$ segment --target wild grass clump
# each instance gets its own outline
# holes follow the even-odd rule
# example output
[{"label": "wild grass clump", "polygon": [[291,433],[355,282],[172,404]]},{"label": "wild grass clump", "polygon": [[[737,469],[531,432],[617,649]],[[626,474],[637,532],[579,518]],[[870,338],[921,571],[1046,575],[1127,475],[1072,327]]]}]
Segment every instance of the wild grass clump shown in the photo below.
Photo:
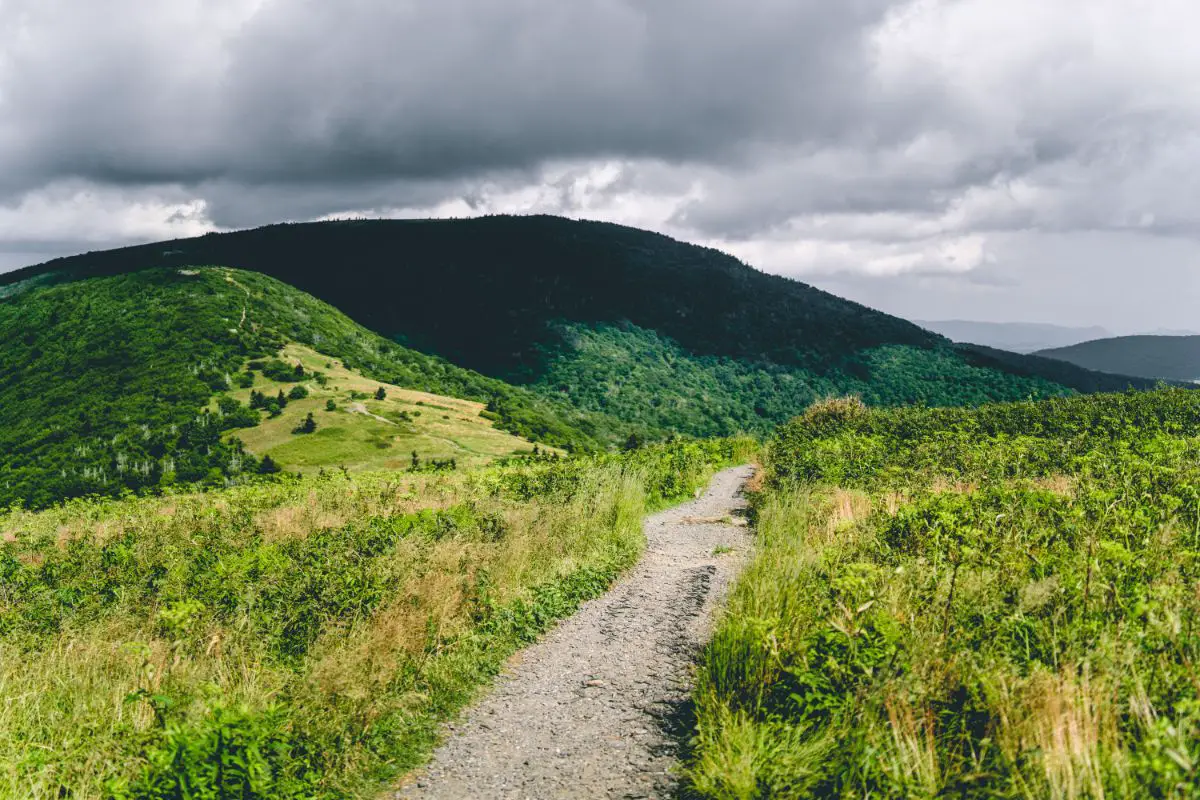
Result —
[{"label": "wild grass clump", "polygon": [[[813,797],[864,798],[1192,798],[1200,796],[1200,680],[1198,676],[1200,592],[1200,422],[1193,416],[1200,395],[1171,391],[1046,402],[1046,419],[1034,425],[1030,409],[868,412],[843,426],[808,432],[800,419],[772,442],[768,488],[755,499],[759,545],[703,658],[696,693],[698,727],[687,779],[695,795],[718,798]],[[851,463],[864,437],[874,440],[878,459],[868,472]],[[1014,412],[1023,430],[1004,432],[996,422]],[[1139,429],[1111,416],[1116,408],[1147,424]]]},{"label": "wild grass clump", "polygon": [[738,442],[678,443],[619,457],[573,459],[452,474],[336,474],[201,494],[73,502],[41,513],[13,511],[0,519],[0,796],[18,798],[292,798],[372,796],[387,779],[420,763],[435,744],[439,723],[469,701],[510,655],[587,599],[604,591],[616,575],[635,561],[642,545],[641,520],[648,507],[689,495],[713,470],[747,446]]}]

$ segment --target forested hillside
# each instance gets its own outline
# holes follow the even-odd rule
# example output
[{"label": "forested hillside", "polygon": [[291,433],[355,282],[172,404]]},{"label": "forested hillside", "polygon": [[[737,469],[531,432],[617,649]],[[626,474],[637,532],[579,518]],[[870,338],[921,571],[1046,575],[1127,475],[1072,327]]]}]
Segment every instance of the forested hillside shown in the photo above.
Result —
[{"label": "forested hillside", "polygon": [[830,392],[857,392],[876,403],[961,404],[1150,385],[1133,379],[1096,375],[1050,360],[987,354],[959,346],[914,325],[789,279],[761,273],[722,253],[630,227],[549,217],[491,217],[470,220],[358,221],[275,226],[60,259],[7,276],[6,281],[57,282],[159,266],[220,264],[269,274],[325,300],[360,323],[400,343],[580,407],[607,413],[650,435],[764,432]]},{"label": "forested hillside", "polygon": [[605,421],[544,400],[535,395],[394,344],[357,325],[326,304],[263,275],[216,268],[157,269],[43,287],[26,286],[0,302],[0,498],[0,507],[16,502],[38,506],[66,497],[203,481],[219,486],[257,471],[262,465],[225,431],[258,425],[265,412],[231,401],[207,411],[212,396],[238,389],[240,381],[255,378],[243,369],[253,359],[265,360],[257,374],[272,371],[271,360],[288,341],[306,344],[367,375],[396,385],[488,403],[499,425],[516,434],[578,449],[593,449],[617,439],[625,430],[604,428]]},{"label": "forested hillside", "polygon": [[1184,381],[1200,381],[1200,336],[1174,336],[1141,335],[1109,338],[1086,342],[1067,347],[1039,351],[1038,355],[1071,363],[1086,369],[1140,376],[1146,378],[1157,378]]}]

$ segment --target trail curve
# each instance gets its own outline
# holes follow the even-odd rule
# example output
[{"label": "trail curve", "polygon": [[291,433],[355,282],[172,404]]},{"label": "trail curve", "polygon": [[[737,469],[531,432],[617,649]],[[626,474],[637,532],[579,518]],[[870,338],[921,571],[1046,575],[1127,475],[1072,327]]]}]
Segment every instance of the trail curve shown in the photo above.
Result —
[{"label": "trail curve", "polygon": [[394,795],[398,800],[490,800],[494,798],[655,798],[672,796],[678,744],[672,724],[689,695],[692,668],[699,648],[710,635],[713,613],[743,561],[750,542],[739,513],[744,507],[741,491],[753,468],[740,466],[717,474],[700,498],[646,518],[647,549],[640,563],[605,595],[590,602],[525,651],[497,681],[490,693],[452,726],[429,766],[413,775]]}]

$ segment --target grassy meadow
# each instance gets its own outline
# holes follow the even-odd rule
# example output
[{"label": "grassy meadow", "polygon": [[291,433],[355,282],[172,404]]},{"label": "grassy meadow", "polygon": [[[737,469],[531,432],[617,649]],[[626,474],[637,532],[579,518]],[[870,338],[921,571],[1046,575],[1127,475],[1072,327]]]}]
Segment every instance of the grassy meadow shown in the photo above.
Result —
[{"label": "grassy meadow", "polygon": [[0,796],[15,798],[288,798],[372,796],[431,752],[440,723],[469,701],[512,653],[608,584],[640,554],[644,513],[690,494],[720,465],[749,457],[750,442],[723,440],[655,446],[620,455],[565,459],[543,458],[448,473],[362,472],[291,477],[208,492],[136,498],[76,500],[39,512],[14,509],[0,516]]},{"label": "grassy meadow", "polygon": [[1200,393],[1166,390],[956,409],[869,410],[853,400],[827,401],[779,430],[769,446],[764,485],[753,500],[759,545],[702,660],[696,692],[698,727],[686,775],[693,795],[714,798],[1177,798],[1200,797],[1200,405]]},{"label": "grassy meadow", "polygon": [[[250,453],[260,457],[268,455],[285,468],[306,474],[341,465],[353,471],[409,468],[413,451],[421,461],[453,459],[459,467],[480,465],[500,457],[533,451],[531,443],[498,428],[484,415],[486,404],[403,388],[367,377],[345,367],[343,362],[294,342],[282,348],[278,357],[287,364],[302,364],[307,376],[321,374],[324,382],[303,381],[307,397],[289,401],[279,416],[263,418],[255,427],[238,429],[226,435],[240,439]],[[246,405],[253,390],[272,397],[281,391],[286,395],[298,383],[273,380],[259,371],[252,386],[233,389],[224,393]],[[318,426],[312,434],[293,433],[310,412]],[[375,399],[377,390],[384,389],[384,399]]]}]

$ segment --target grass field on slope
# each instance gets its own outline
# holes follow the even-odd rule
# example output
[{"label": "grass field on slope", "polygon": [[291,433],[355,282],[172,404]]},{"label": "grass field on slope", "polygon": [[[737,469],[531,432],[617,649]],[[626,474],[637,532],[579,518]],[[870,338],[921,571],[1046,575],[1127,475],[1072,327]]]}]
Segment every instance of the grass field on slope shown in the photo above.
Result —
[{"label": "grass field on slope", "polygon": [[697,691],[698,728],[688,775],[696,795],[715,798],[1008,798],[1066,800],[1089,798],[1194,798],[1200,796],[1200,463],[1200,393],[1170,390],[981,407],[977,410],[867,410],[854,400],[824,403],[779,430],[769,449],[767,487],[756,499],[758,548],[703,659]]},{"label": "grass field on slope", "polygon": [[[289,364],[301,364],[308,375],[322,373],[325,384],[310,380],[302,381],[308,397],[290,401],[279,417],[266,417],[255,427],[232,431],[255,456],[269,455],[284,468],[305,472],[343,466],[351,470],[408,469],[414,451],[422,462],[454,459],[459,467],[478,465],[494,458],[533,451],[532,443],[498,429],[484,416],[485,404],[413,390],[368,378],[344,367],[342,362],[293,342],[281,350],[280,359]],[[286,395],[297,383],[271,380],[258,372],[253,387],[236,389],[227,394],[247,404],[252,390],[274,397],[281,391]],[[293,433],[311,412],[318,427],[312,434]],[[384,389],[385,399],[376,399],[377,390]],[[334,410],[327,409],[328,401],[334,402]]]}]

